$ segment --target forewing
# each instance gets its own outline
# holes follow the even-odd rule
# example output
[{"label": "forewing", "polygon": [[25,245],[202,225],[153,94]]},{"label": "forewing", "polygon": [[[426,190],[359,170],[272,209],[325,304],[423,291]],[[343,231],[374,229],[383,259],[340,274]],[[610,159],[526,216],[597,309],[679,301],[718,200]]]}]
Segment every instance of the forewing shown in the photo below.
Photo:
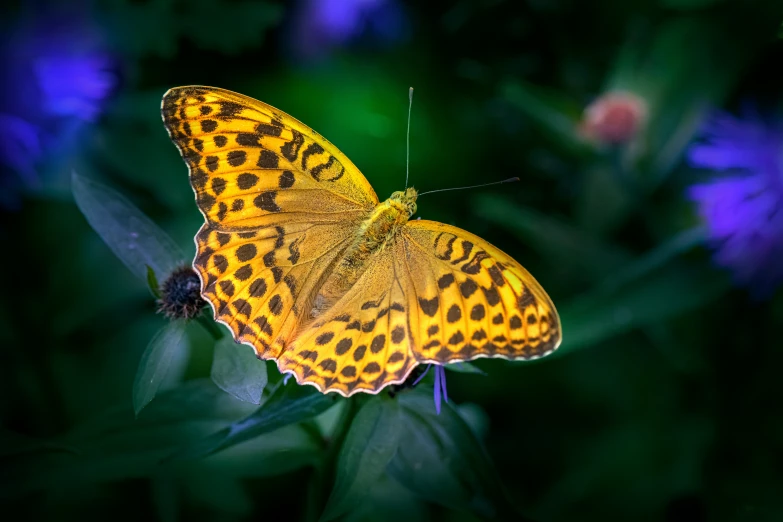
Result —
[{"label": "forewing", "polygon": [[481,357],[499,357],[509,359],[533,359],[545,356],[557,348],[561,340],[561,324],[554,305],[544,290],[528,271],[512,258],[482,239],[456,227],[425,220],[408,222],[403,231],[405,274],[404,287],[408,302],[415,357],[421,362],[444,363],[469,360]]},{"label": "forewing", "polygon": [[260,357],[275,358],[304,319],[303,314],[314,290],[328,273],[334,261],[357,234],[359,225],[377,202],[373,189],[354,165],[330,143],[307,126],[277,109],[246,96],[217,88],[192,86],[172,89],[163,96],[162,115],[167,131],[187,163],[198,206],[207,221],[196,237],[197,252],[193,265],[202,279],[202,294],[212,305],[216,319],[228,325],[236,340],[253,345]]},{"label": "forewing", "polygon": [[397,259],[402,253],[402,243],[390,246],[372,257],[366,269],[349,291],[321,316],[314,319],[279,356],[278,365],[281,372],[293,372],[298,382],[311,384],[324,392],[336,392],[346,396],[359,392],[376,393],[389,384],[402,383],[417,362],[411,350],[412,340],[408,318],[407,298],[399,276]]},{"label": "forewing", "polygon": [[166,128],[188,166],[198,205],[211,227],[225,231],[242,230],[299,222],[307,223],[340,221],[366,212],[378,203],[377,196],[362,174],[338,149],[317,133],[294,118],[264,103],[237,93],[212,87],[190,86],[171,89],[162,98],[162,115]]}]

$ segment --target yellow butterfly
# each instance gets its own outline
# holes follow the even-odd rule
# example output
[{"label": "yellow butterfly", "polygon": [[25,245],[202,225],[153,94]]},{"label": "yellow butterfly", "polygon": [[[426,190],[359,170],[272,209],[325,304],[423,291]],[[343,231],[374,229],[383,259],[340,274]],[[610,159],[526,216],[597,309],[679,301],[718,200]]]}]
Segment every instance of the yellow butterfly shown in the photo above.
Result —
[{"label": "yellow butterfly", "polygon": [[190,180],[205,222],[195,238],[197,250],[193,265],[201,280],[202,294],[214,309],[215,319],[230,328],[236,340],[253,346],[259,358],[275,360],[281,372],[293,372],[298,382],[347,396],[357,392],[377,393],[386,386],[403,382],[414,367],[424,362],[442,364],[479,358],[535,359],[555,351],[561,340],[560,319],[547,293],[519,263],[481,238],[455,227],[427,220],[409,220],[416,211],[417,190],[409,188],[382,202],[356,166],[326,139],[294,118],[255,99],[214,87],[188,86],[171,89],[163,96],[162,113],[165,126],[189,168]]}]

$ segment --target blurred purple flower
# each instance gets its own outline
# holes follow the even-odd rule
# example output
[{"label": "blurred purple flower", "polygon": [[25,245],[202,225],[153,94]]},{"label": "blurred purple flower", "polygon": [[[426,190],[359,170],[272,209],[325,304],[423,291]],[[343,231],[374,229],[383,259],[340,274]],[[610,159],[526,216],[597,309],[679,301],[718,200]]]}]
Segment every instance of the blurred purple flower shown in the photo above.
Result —
[{"label": "blurred purple flower", "polygon": [[446,370],[442,365],[432,364],[428,364],[428,365],[424,372],[413,382],[413,386],[419,383],[427,374],[430,368],[435,366],[434,399],[435,408],[438,415],[440,414],[442,401],[448,402],[448,397],[446,385]]},{"label": "blurred purple flower", "polygon": [[405,30],[405,22],[401,8],[394,0],[303,0],[293,22],[292,33],[294,50],[303,58],[312,58],[322,56],[332,49],[352,42],[366,36],[381,43],[390,43],[401,39]]},{"label": "blurred purple flower", "polygon": [[752,287],[757,295],[770,294],[783,280],[783,128],[766,125],[757,117],[742,120],[720,112],[709,120],[703,133],[703,141],[692,146],[687,153],[691,166],[719,171],[726,171],[727,175],[690,187],[689,197],[697,203],[700,214],[708,225],[711,241],[715,249],[714,259],[716,263],[731,270],[738,284]]},{"label": "blurred purple flower", "polygon": [[13,204],[13,193],[23,186],[33,186],[40,182],[37,168],[42,161],[70,145],[74,136],[84,122],[92,122],[98,117],[117,82],[117,69],[115,60],[107,53],[93,26],[85,19],[34,11],[28,19],[16,23],[14,32],[5,36],[0,44],[0,73],[4,79],[0,92],[0,132],[3,138],[0,147],[0,183],[5,193],[1,204]]}]

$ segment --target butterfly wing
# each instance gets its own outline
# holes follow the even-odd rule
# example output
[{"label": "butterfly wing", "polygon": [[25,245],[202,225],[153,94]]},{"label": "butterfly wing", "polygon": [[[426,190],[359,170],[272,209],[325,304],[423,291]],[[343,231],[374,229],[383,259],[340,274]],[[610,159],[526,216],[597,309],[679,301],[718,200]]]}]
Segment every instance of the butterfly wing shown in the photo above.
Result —
[{"label": "butterfly wing", "polygon": [[281,354],[278,360],[279,370],[293,372],[298,382],[311,384],[325,392],[334,391],[346,396],[359,392],[376,393],[389,384],[403,382],[417,362],[411,350],[412,340],[408,318],[407,298],[398,260],[404,252],[402,242],[395,242],[372,257],[354,285],[323,315],[307,326]]},{"label": "butterfly wing", "polygon": [[405,275],[403,288],[408,299],[410,330],[413,334],[413,351],[418,362],[444,363],[469,360],[481,357],[499,357],[507,359],[533,359],[545,356],[557,348],[561,340],[561,325],[556,309],[544,290],[528,271],[512,258],[484,240],[459,228],[431,221],[418,220],[407,223],[402,234],[405,253],[401,258],[405,266],[398,270]]},{"label": "butterfly wing", "polygon": [[338,149],[317,133],[294,118],[264,103],[233,92],[210,87],[191,86],[171,89],[162,98],[162,115],[166,129],[188,166],[198,206],[209,224],[224,231],[250,229],[292,222],[335,222],[359,215],[373,208],[379,202],[371,186],[360,172]]},{"label": "butterfly wing", "polygon": [[196,237],[197,253],[193,264],[202,281],[202,294],[213,307],[216,319],[229,326],[237,340],[253,345],[260,356],[274,359],[307,314],[312,293],[348,243],[356,236],[359,225],[377,203],[375,192],[356,167],[337,149],[317,133],[285,113],[251,98],[225,90],[208,87],[179,87],[169,91],[163,96],[162,113],[166,129],[187,163],[198,206],[207,221]]},{"label": "butterfly wing", "polygon": [[508,359],[532,359],[544,356],[556,349],[560,341],[560,321],[554,306],[544,290],[518,262],[480,238],[458,228],[434,222],[417,220],[407,224],[396,240],[371,258],[365,271],[347,293],[328,311],[295,337],[279,356],[278,363],[281,370],[294,372],[298,382],[313,384],[323,391],[350,395],[358,391],[376,393],[388,385],[402,382],[417,364],[465,361],[481,357],[500,357]]}]

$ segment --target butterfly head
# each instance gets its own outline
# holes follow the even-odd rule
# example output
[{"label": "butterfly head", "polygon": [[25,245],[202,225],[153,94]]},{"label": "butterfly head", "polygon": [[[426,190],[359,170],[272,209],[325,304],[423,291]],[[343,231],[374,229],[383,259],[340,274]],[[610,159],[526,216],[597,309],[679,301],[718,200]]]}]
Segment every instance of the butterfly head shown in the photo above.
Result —
[{"label": "butterfly head", "polygon": [[418,193],[412,186],[404,191],[397,191],[392,194],[389,199],[395,206],[399,206],[407,212],[409,218],[415,214],[417,210],[416,200]]}]

